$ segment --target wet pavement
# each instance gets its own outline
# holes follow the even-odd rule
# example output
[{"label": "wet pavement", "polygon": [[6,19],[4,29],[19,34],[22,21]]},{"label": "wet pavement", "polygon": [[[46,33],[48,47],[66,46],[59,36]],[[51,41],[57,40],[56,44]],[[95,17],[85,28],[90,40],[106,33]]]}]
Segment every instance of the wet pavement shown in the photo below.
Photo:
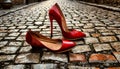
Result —
[{"label": "wet pavement", "polygon": [[[32,6],[27,7],[20,10],[15,11],[8,14],[0,17],[0,69],[120,69],[120,13],[118,12],[108,10],[80,3],[81,2],[66,0],[47,0],[49,1],[44,1],[36,4]],[[68,28],[73,28],[82,31],[87,35],[84,39],[76,40],[77,45],[71,51],[59,54],[58,53],[54,53],[44,48],[42,49],[33,49],[30,45],[26,43],[25,38],[26,30],[27,32],[29,28],[30,29],[34,31],[38,31],[42,34],[49,37],[50,35],[50,23],[48,13],[49,8],[57,2],[59,4],[65,16],[67,23]],[[54,34],[53,38],[62,38],[60,29],[57,23],[54,20]]]}]

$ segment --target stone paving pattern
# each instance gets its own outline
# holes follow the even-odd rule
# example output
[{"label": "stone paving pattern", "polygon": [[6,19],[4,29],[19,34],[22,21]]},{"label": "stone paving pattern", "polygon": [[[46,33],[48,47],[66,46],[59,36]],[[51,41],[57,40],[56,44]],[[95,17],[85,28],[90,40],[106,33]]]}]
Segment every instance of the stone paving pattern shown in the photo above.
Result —
[{"label": "stone paving pattern", "polygon": [[[0,69],[120,69],[120,13],[118,12],[111,11],[104,9],[99,8],[92,6],[82,4],[76,1],[64,0],[47,0],[49,1],[44,1],[32,6],[28,7],[22,9],[8,14],[0,17]],[[71,51],[63,53],[60,54],[51,52],[46,49],[33,49],[30,45],[26,43],[25,38],[26,31],[28,31],[28,29],[32,29],[34,31],[38,31],[42,34],[49,37],[50,35],[50,23],[48,13],[49,8],[57,2],[59,4],[65,16],[67,23],[68,28],[73,28],[82,31],[88,36],[83,39],[77,40],[76,39],[77,46],[72,49]],[[55,20],[54,22],[54,37],[52,38],[62,38],[60,29]]]}]

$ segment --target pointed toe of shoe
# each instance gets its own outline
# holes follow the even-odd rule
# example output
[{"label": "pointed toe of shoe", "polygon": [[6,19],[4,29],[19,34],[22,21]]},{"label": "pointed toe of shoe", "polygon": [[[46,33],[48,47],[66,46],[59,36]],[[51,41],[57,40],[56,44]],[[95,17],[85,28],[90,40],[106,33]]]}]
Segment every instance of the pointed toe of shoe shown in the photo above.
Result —
[{"label": "pointed toe of shoe", "polygon": [[82,32],[78,31],[78,35],[77,33],[79,39],[80,38],[86,37],[86,34]]},{"label": "pointed toe of shoe", "polygon": [[70,33],[69,31],[66,36],[66,34],[63,35],[65,39],[74,40],[75,40],[86,37],[86,34],[80,31],[78,31],[74,29],[72,29]]},{"label": "pointed toe of shoe", "polygon": [[67,40],[63,40],[63,44],[62,45],[64,49],[68,49],[72,48],[76,46],[76,43],[72,41]]}]

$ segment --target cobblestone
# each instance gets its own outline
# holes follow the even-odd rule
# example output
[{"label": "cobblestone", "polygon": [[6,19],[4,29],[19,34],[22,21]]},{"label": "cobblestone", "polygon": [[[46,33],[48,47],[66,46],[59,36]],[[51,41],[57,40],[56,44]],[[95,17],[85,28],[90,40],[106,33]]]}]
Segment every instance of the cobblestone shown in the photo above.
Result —
[{"label": "cobblestone", "polygon": [[[34,5],[11,12],[3,16],[0,16],[0,68],[5,69],[40,69],[38,68],[45,69],[74,69],[115,69],[120,68],[120,41],[120,13],[118,12],[105,9],[85,4],[78,1],[68,0],[47,0],[39,3],[34,4]],[[73,40],[75,41],[77,45],[69,51],[64,53],[59,54],[57,53],[51,52],[48,50],[44,48],[38,49],[32,49],[32,46],[28,44],[25,40],[25,36],[28,29],[30,29],[34,31],[37,31],[44,35],[48,37],[50,36],[50,22],[48,12],[49,8],[57,2],[60,6],[62,11],[65,16],[66,22],[69,29],[75,29],[84,32],[86,35],[86,37],[82,39],[77,40]],[[61,29],[60,28],[56,21],[54,19],[53,32],[53,39],[62,39]],[[7,9],[6,12],[8,12]],[[0,11],[1,13],[1,8]]]},{"label": "cobblestone", "polygon": [[5,66],[4,69],[24,69],[25,67],[25,65],[7,65],[9,66]]},{"label": "cobblestone", "polygon": [[21,41],[25,40],[24,36],[20,35],[16,40],[20,40]]},{"label": "cobblestone", "polygon": [[70,62],[87,62],[87,61],[85,57],[85,55],[81,54],[70,54]]},{"label": "cobblestone", "polygon": [[88,46],[90,45],[80,45],[78,46],[77,46],[72,49],[73,53],[79,53],[91,51],[90,47]]},{"label": "cobblestone", "polygon": [[95,50],[95,51],[99,52],[98,51],[111,50],[112,50],[112,49],[109,44],[94,44],[93,46]]},{"label": "cobblestone", "polygon": [[16,41],[12,41],[8,44],[11,46],[21,46],[23,44],[20,42]]},{"label": "cobblestone", "polygon": [[109,62],[109,63],[113,62],[117,62],[117,61],[113,55],[103,54],[92,54],[90,57],[89,62],[96,62],[100,63]]},{"label": "cobblestone", "polygon": [[12,33],[7,36],[17,36],[21,33]]},{"label": "cobblestone", "polygon": [[99,33],[92,33],[92,35],[91,33],[92,37],[100,37],[102,35]]},{"label": "cobblestone", "polygon": [[33,69],[53,69],[57,68],[57,64],[34,64],[33,67]]},{"label": "cobblestone", "polygon": [[67,68],[72,69],[99,69],[101,68],[93,67],[87,67],[77,66],[69,65],[69,67]]},{"label": "cobblestone", "polygon": [[48,60],[55,60],[63,62],[68,62],[67,56],[64,54],[56,54],[49,52],[44,52],[42,58],[43,61]]},{"label": "cobblestone", "polygon": [[117,41],[116,37],[112,36],[102,36],[104,37],[100,37],[100,41],[103,42],[108,42]]},{"label": "cobblestone", "polygon": [[0,43],[0,47],[4,47],[8,42],[9,41],[1,41]]},{"label": "cobblestone", "polygon": [[95,32],[95,30],[93,29],[83,29],[84,32]]},{"label": "cobblestone", "polygon": [[0,59],[1,63],[3,61],[8,61],[12,60],[13,61],[15,57],[15,55],[0,55]]},{"label": "cobblestone", "polygon": [[99,42],[97,38],[89,37],[90,38],[85,38],[86,45],[87,44],[94,43],[98,43]]},{"label": "cobblestone", "polygon": [[17,51],[19,47],[3,47],[2,49],[1,47],[0,53],[10,54],[15,53],[17,52],[15,51]]},{"label": "cobblestone", "polygon": [[116,34],[120,34],[120,30],[114,30],[112,31]]},{"label": "cobblestone", "polygon": [[120,35],[116,36],[119,38],[120,41]]},{"label": "cobblestone", "polygon": [[29,51],[33,48],[30,46],[24,46],[26,47],[21,47],[20,52],[19,50],[20,53],[31,52]]},{"label": "cobblestone", "polygon": [[15,37],[11,37],[13,36],[9,37],[6,37],[3,39],[8,40],[15,40],[17,38]]},{"label": "cobblestone", "polygon": [[119,62],[120,62],[120,52],[113,52],[113,53]]},{"label": "cobblestone", "polygon": [[115,50],[119,52],[120,50],[120,42],[115,42],[110,44],[112,45],[112,46]]},{"label": "cobblestone", "polygon": [[21,54],[16,57],[15,63],[39,63],[40,55],[39,53],[28,53],[26,54]]}]

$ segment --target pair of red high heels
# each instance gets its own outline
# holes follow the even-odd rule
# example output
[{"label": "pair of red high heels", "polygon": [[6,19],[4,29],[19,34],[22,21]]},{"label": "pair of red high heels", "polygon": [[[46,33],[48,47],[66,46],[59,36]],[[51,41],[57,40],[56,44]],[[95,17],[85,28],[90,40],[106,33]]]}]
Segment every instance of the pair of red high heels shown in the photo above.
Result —
[{"label": "pair of red high heels", "polygon": [[[83,33],[74,29],[68,29],[67,24],[66,26],[66,21],[62,12],[58,4],[56,3],[49,11],[49,16],[51,24],[51,36],[52,38],[53,28],[53,19],[55,19],[59,25],[61,29],[63,37],[65,38],[63,39],[53,39],[47,38],[47,37],[40,34],[36,32],[34,32],[30,30],[28,31],[26,35],[26,39],[27,43],[28,43],[33,47],[44,47],[54,52],[58,52],[56,53],[60,52],[59,53],[67,51],[72,48],[75,47],[76,43],[71,41],[68,40],[70,40],[74,40],[85,37],[86,35]],[[65,39],[69,39],[67,40]]]}]

